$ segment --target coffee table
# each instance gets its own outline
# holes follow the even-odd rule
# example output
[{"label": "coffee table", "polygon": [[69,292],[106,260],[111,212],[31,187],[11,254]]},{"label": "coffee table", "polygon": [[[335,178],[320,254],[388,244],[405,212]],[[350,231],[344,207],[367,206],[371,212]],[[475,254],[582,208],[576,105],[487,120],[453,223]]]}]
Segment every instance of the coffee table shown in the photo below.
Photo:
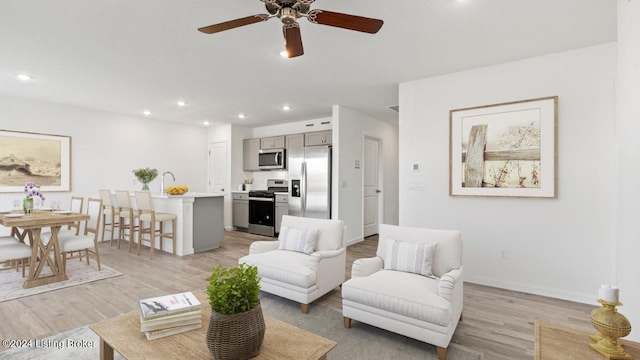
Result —
[{"label": "coffee table", "polygon": [[[589,344],[594,342],[589,335],[597,333],[594,328],[592,332],[587,332],[577,329],[541,321],[536,321],[535,326],[535,360],[604,360],[606,358],[590,348]],[[636,342],[628,341],[621,338],[621,342],[626,352],[633,356],[636,359],[640,359],[640,344]]]},{"label": "coffee table", "polygon": [[[114,350],[127,359],[202,359],[213,358],[206,344],[206,336],[211,312],[207,296],[204,292],[198,291],[194,293],[202,305],[202,328],[171,336],[151,341],[146,340],[144,333],[140,332],[140,320],[139,309],[89,326],[100,338],[100,358],[104,360],[110,360],[114,358]],[[295,360],[314,359],[326,359],[326,355],[336,344],[335,342],[294,326],[264,315],[266,327],[265,336],[260,353],[255,359],[276,360],[290,359]]]}]

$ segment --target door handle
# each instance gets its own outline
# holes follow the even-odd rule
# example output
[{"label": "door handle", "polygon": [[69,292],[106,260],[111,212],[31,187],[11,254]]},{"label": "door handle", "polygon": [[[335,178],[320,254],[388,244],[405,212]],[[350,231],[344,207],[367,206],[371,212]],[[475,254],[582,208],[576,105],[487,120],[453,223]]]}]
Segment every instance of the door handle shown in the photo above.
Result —
[{"label": "door handle", "polygon": [[378,189],[377,188],[376,193],[381,193],[382,191]]}]

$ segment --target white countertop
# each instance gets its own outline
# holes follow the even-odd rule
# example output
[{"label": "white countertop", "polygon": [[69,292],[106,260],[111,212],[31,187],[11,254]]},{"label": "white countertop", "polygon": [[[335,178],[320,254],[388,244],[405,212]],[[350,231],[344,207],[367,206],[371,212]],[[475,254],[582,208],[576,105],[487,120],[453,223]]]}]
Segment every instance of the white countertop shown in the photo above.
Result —
[{"label": "white countertop", "polygon": [[202,193],[192,192],[188,192],[182,195],[168,195],[152,194],[153,199],[154,198],[194,198],[215,197],[223,197],[226,195],[223,193]]}]

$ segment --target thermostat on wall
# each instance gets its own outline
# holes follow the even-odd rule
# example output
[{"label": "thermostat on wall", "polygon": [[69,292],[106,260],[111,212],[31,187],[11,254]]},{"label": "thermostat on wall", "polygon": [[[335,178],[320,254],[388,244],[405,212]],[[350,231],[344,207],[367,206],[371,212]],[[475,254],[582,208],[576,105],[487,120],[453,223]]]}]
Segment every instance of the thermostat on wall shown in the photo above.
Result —
[{"label": "thermostat on wall", "polygon": [[412,164],[412,170],[415,172],[419,172],[421,168],[421,164],[419,163],[416,163]]}]

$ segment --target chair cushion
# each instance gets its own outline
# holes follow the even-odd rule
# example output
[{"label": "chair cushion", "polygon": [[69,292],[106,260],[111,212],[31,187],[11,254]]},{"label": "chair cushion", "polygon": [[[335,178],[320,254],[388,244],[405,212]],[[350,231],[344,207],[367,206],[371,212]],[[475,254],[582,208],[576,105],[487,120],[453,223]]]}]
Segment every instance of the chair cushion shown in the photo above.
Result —
[{"label": "chair cushion", "polygon": [[6,244],[0,245],[0,263],[10,260],[27,258],[31,257],[32,253],[31,247],[25,244],[21,243],[14,243],[12,244]]},{"label": "chair cushion", "polygon": [[310,259],[310,255],[298,252],[282,250],[274,250],[268,252],[248,255],[239,259],[239,263],[246,263],[252,265],[257,265],[259,277],[271,279],[303,288],[308,288],[316,285],[317,280],[316,276],[316,272],[309,268],[308,263]]},{"label": "chair cushion", "polygon": [[384,269],[389,270],[394,270],[408,272],[430,277],[433,277],[432,269],[433,259],[435,248],[437,244],[421,243],[411,243],[403,242],[393,239],[387,239],[387,259],[384,263]]},{"label": "chair cushion", "polygon": [[[155,220],[156,222],[160,221],[164,221],[176,219],[177,217],[176,215],[168,213],[160,213],[156,212],[155,215]],[[149,213],[144,213],[139,216],[140,221],[150,222],[151,220],[151,214]]]},{"label": "chair cushion", "polygon": [[[76,237],[76,230],[71,230],[64,228],[66,229],[61,229],[58,233],[58,237],[59,241],[64,238]],[[49,231],[45,231],[47,232],[42,232],[40,236],[43,243],[46,244],[50,241],[51,237],[51,232]]]},{"label": "chair cushion", "polygon": [[282,226],[279,235],[279,245],[278,249],[300,252],[307,254],[313,253],[316,245],[319,230],[293,228]]},{"label": "chair cushion", "polygon": [[[119,214],[120,217],[125,218],[125,219],[130,217],[131,210],[121,210]],[[138,211],[133,211],[133,217],[136,218],[140,215],[139,214]]]},{"label": "chair cushion", "polygon": [[386,270],[381,270],[369,276],[350,279],[342,285],[342,295],[343,299],[393,313],[402,315],[442,326],[448,326],[452,319],[452,304],[438,295],[438,280],[411,273]]},{"label": "chair cushion", "polygon": [[318,237],[315,251],[336,250],[343,247],[343,223],[341,220],[321,219],[297,217],[295,216],[283,215],[282,219],[281,226],[304,229],[319,229]]},{"label": "chair cushion", "polygon": [[0,245],[9,244],[14,244],[19,243],[18,239],[15,238],[11,236],[3,236],[1,237],[0,238]]},{"label": "chair cushion", "polygon": [[85,249],[94,249],[95,245],[94,244],[94,236],[75,236],[73,237],[59,238],[61,252],[67,252],[80,250]]}]

